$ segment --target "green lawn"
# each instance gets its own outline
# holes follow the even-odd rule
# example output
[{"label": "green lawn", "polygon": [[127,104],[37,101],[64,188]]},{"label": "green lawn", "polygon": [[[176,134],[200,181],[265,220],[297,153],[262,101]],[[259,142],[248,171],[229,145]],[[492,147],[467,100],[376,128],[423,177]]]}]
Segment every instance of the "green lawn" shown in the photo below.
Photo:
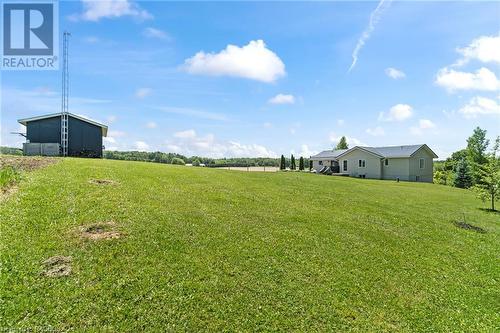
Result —
[{"label": "green lawn", "polygon": [[[301,173],[249,173],[136,162],[68,158],[59,163],[23,175],[18,190],[0,204],[0,268],[0,328],[54,328],[63,330],[124,332],[159,331],[357,331],[493,332],[500,327],[500,215],[480,209],[485,206],[468,191],[438,185],[332,177]],[[109,240],[81,239],[79,226],[112,221],[123,237]],[[43,260],[56,255],[72,256],[72,274],[65,277],[48,277],[41,275]],[[486,234],[459,228],[452,223],[463,219],[464,213],[468,223],[486,229]],[[89,183],[90,179],[109,179],[117,183],[104,185]]]}]

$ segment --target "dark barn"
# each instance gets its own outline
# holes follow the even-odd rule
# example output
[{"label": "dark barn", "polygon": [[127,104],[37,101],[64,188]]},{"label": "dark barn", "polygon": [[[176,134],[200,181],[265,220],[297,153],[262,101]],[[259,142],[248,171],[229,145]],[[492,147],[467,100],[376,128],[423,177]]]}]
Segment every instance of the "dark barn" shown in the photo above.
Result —
[{"label": "dark barn", "polygon": [[[77,115],[68,113],[68,156],[85,157],[103,157],[103,137],[107,136],[108,127],[104,125]],[[26,126],[26,138],[27,142],[24,146],[25,155],[36,154],[39,150],[41,155],[55,155],[56,150],[60,150],[57,155],[61,154],[61,113],[53,114],[23,119],[17,121]]]}]

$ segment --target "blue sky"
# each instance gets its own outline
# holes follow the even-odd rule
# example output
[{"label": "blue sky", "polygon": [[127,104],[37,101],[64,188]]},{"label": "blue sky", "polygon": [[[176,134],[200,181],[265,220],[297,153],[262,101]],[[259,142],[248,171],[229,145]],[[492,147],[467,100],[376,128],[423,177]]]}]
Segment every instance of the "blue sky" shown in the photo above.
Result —
[{"label": "blue sky", "polygon": [[[486,128],[491,138],[500,133],[500,2],[216,2],[194,3],[113,1],[106,2],[71,1],[59,3],[60,31],[70,30],[70,111],[103,122],[109,126],[109,137],[104,141],[107,149],[160,151],[205,156],[273,156],[293,153],[306,156],[333,147],[341,135],[347,136],[350,145],[360,144],[373,146],[426,143],[443,159],[462,147],[475,126]],[[23,140],[9,132],[22,130],[16,119],[60,111],[60,71],[11,71],[1,73],[1,145],[20,146]]]}]

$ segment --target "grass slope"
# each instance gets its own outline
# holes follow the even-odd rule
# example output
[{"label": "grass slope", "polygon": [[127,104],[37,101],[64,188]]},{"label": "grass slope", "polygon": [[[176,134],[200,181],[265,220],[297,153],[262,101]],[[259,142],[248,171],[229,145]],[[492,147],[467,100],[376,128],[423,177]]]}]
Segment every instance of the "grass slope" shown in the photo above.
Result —
[{"label": "grass slope", "polygon": [[[494,331],[500,321],[499,215],[479,209],[482,205],[468,191],[438,185],[368,180],[294,173],[249,173],[134,162],[103,160],[67,159],[60,163],[28,174],[19,185],[19,191],[0,206],[1,234],[0,327],[52,327],[63,330],[156,331],[284,330],[311,331],[337,330],[342,331]],[[126,236],[119,239],[94,241],[80,239],[75,231],[82,224],[114,221]],[[73,272],[69,277],[51,278],[40,275],[42,261],[54,255],[73,256]],[[488,230],[484,234],[458,228],[451,222],[462,218],[464,212],[468,222]],[[111,179],[118,183],[104,186],[88,183],[93,178]]]}]

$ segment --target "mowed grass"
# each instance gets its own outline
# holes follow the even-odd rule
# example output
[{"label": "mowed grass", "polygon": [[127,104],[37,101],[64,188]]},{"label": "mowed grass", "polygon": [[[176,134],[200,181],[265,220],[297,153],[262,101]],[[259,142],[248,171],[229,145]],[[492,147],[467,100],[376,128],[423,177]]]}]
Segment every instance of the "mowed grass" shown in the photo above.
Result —
[{"label": "mowed grass", "polygon": [[[482,210],[483,204],[467,191],[438,185],[332,177],[301,173],[251,173],[134,162],[67,158],[60,163],[26,174],[13,195],[0,206],[1,281],[0,328],[55,328],[61,330],[127,332],[152,331],[424,331],[428,332],[475,331],[489,332],[499,329],[500,314],[500,219],[498,214]],[[113,221],[122,234],[122,238],[96,241],[79,238],[79,226]],[[54,255],[72,256],[72,274],[66,277],[52,278],[41,275],[41,262]],[[467,222],[485,229],[486,234],[458,228],[452,223],[465,215]],[[117,183],[101,185],[90,183],[90,179],[109,179]]]}]

